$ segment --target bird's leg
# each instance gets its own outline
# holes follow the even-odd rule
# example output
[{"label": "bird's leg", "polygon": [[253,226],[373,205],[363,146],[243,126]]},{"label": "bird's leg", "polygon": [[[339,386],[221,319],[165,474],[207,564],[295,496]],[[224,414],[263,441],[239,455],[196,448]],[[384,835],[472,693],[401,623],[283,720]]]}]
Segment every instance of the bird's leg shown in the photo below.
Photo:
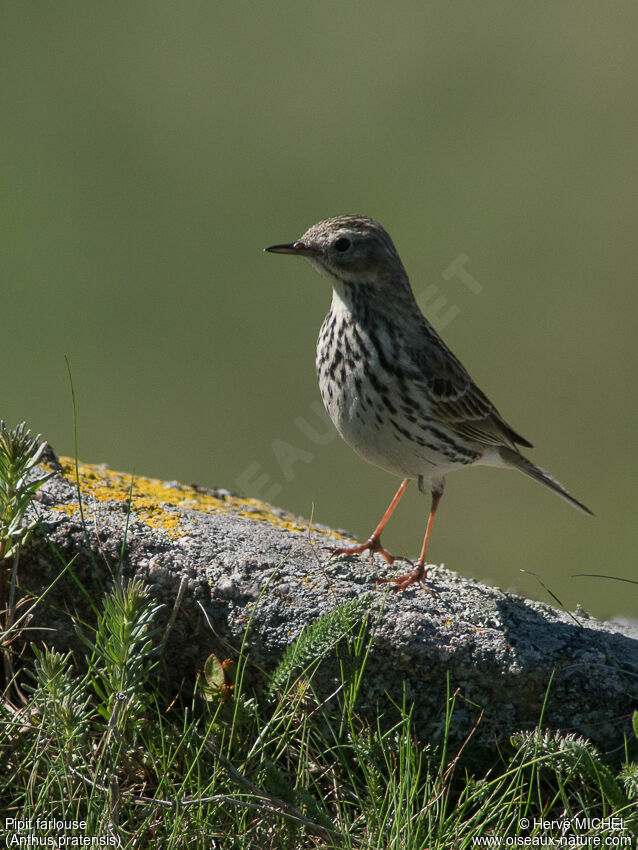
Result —
[{"label": "bird's leg", "polygon": [[392,565],[397,558],[393,556],[382,547],[380,539],[382,531],[396,507],[409,483],[410,479],[404,479],[382,518],[367,542],[358,546],[342,548],[330,548],[331,557],[342,555],[360,554],[366,551],[370,552],[371,562],[374,552],[378,553],[385,559],[388,564]]},{"label": "bird's leg", "polygon": [[423,582],[426,572],[425,567],[427,550],[437,508],[443,493],[443,484],[441,483],[432,489],[432,501],[421,552],[418,560],[413,571],[406,574],[392,578],[377,579],[377,583],[392,583],[396,586],[391,589],[394,591],[404,590],[411,585],[417,583],[421,583],[424,588]]}]

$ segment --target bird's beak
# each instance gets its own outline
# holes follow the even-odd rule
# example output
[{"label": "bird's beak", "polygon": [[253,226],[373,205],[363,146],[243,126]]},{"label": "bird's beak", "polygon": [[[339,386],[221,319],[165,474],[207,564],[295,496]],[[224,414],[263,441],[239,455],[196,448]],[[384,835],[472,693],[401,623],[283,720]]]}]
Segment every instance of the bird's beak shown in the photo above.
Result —
[{"label": "bird's beak", "polygon": [[297,241],[293,243],[273,245],[264,249],[267,252],[285,254],[292,254],[311,257],[312,256],[316,256],[320,253],[318,250],[307,245],[301,241]]}]

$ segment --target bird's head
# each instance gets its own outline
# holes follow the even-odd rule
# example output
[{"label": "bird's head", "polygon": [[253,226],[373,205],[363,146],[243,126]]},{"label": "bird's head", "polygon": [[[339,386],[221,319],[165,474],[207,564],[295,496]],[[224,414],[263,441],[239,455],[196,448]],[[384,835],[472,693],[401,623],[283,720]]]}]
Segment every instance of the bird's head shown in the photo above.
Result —
[{"label": "bird's head", "polygon": [[380,291],[402,287],[407,277],[391,238],[382,226],[368,217],[357,215],[345,215],[324,220],[312,226],[295,242],[271,246],[265,249],[269,252],[302,256],[308,259],[315,268],[330,279],[335,289],[341,293],[351,287]]}]

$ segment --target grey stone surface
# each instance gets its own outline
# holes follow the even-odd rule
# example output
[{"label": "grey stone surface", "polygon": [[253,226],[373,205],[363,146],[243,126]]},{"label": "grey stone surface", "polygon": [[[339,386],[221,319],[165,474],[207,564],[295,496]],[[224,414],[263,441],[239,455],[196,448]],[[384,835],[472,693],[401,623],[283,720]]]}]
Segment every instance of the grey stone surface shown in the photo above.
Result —
[{"label": "grey stone surface", "polygon": [[[186,580],[186,592],[169,641],[169,666],[175,682],[188,686],[211,651],[223,658],[235,654],[245,636],[251,662],[247,669],[250,685],[259,685],[263,670],[272,669],[289,643],[322,614],[365,593],[370,594],[370,627],[375,635],[358,703],[362,715],[391,714],[390,700],[412,703],[418,733],[434,740],[441,731],[448,681],[452,691],[459,690],[454,717],[454,734],[460,739],[472,729],[481,708],[485,713],[474,739],[488,743],[537,724],[552,674],[544,725],[585,735],[606,751],[622,746],[622,734],[630,728],[630,714],[638,704],[638,628],[578,617],[479,583],[442,568],[431,569],[433,596],[414,586],[400,595],[374,589],[372,576],[397,572],[380,560],[372,567],[365,557],[328,560],[322,546],[343,545],[343,536],[326,528],[314,528],[309,536],[305,521],[257,501],[236,498],[227,492],[136,478],[129,516],[128,493],[131,477],[102,467],[80,466],[83,521],[71,462],[62,459],[63,471],[43,487],[35,506],[44,531],[21,557],[20,584],[25,589],[40,593],[72,558],[72,572],[91,594],[104,593],[118,569],[126,531],[122,573],[145,580],[169,617],[181,580]],[[90,619],[89,606],[68,571],[37,609],[32,627],[54,629],[32,635],[63,648],[77,645],[67,609]],[[319,694],[334,692],[337,670],[326,661],[315,680]]]}]

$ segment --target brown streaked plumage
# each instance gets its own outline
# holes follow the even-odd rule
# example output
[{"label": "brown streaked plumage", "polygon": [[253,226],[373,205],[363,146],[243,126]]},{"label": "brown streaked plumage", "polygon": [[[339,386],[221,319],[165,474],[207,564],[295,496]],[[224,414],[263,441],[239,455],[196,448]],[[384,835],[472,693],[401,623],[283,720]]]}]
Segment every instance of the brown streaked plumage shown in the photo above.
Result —
[{"label": "brown streaked plumage", "polygon": [[303,256],[333,284],[332,304],[319,333],[316,364],[322,400],[339,433],[364,459],[404,479],[388,509],[368,541],[360,546],[335,550],[334,555],[377,551],[391,564],[395,559],[380,545],[381,532],[411,479],[417,479],[422,490],[426,481],[432,492],[432,504],[420,556],[413,571],[391,580],[399,590],[424,579],[426,552],[436,511],[448,472],[470,465],[486,465],[518,469],[549,487],[580,511],[591,514],[591,510],[568,493],[560,483],[521,454],[518,446],[532,448],[532,444],[519,434],[504,419],[418,309],[406,272],[390,237],[380,224],[365,216],[353,215],[330,218],[310,227],[297,242],[271,246],[265,251]]}]

